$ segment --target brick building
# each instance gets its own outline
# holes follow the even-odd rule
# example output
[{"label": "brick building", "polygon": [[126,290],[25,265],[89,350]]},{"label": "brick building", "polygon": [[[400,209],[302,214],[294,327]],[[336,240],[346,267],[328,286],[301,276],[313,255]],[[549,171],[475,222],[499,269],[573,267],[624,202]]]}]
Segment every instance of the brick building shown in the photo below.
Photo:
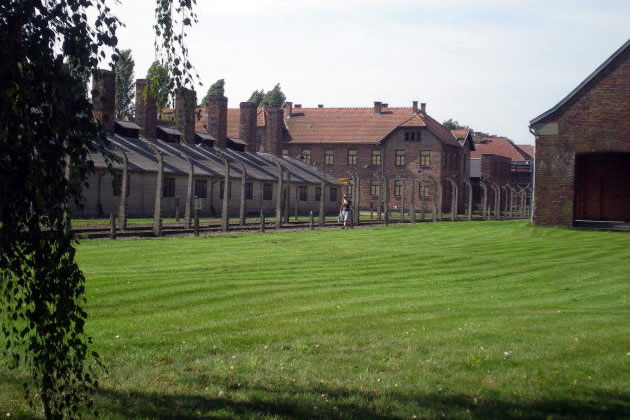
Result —
[{"label": "brick building", "polygon": [[554,107],[530,121],[530,127],[536,136],[536,161],[534,207],[534,223],[541,225],[578,226],[586,220],[594,223],[609,222],[630,222],[630,39],[608,59]]},{"label": "brick building", "polygon": [[[526,151],[523,147],[517,145],[507,138],[503,137],[472,136],[475,144],[475,150],[471,155],[471,166],[476,167],[481,165],[481,160],[484,155],[492,155],[504,157],[509,160],[509,167],[507,173],[501,172],[506,170],[500,165],[497,167],[498,173],[485,172],[502,183],[509,183],[514,186],[524,187],[533,183],[533,176],[534,156]],[[532,148],[526,145],[525,148]]]},{"label": "brick building", "polygon": [[[313,212],[317,215],[323,200],[325,213],[337,212],[343,184],[298,160],[287,157],[278,158],[268,153],[256,152],[256,108],[253,104],[242,103],[242,119],[238,120],[239,138],[228,138],[226,105],[228,99],[216,98],[209,106],[216,106],[208,113],[213,116],[203,131],[196,131],[196,100],[194,91],[182,90],[176,95],[176,109],[162,114],[166,119],[159,121],[155,100],[143,93],[147,82],[139,79],[136,84],[136,122],[114,121],[114,74],[103,70],[101,78],[94,81],[95,97],[95,117],[102,121],[110,143],[108,153],[112,159],[113,173],[109,170],[104,155],[95,153],[91,156],[95,170],[88,180],[89,186],[85,191],[83,206],[71,209],[75,216],[92,217],[119,212],[122,199],[122,178],[126,172],[125,214],[130,217],[151,217],[156,207],[156,194],[160,196],[160,209],[163,217],[174,217],[177,209],[183,215],[186,201],[196,195],[201,206],[199,214],[203,216],[220,214],[225,195],[231,217],[238,217],[243,200],[245,213],[258,215],[261,210],[272,215],[277,207],[279,164],[283,173],[282,207],[285,219],[288,214]],[[225,186],[226,172],[229,180]]]},{"label": "brick building", "polygon": [[[315,165],[336,178],[351,178],[352,171],[359,177],[361,209],[379,208],[378,197],[380,188],[384,205],[384,191],[386,181],[390,209],[398,208],[402,198],[407,209],[412,197],[417,208],[435,206],[443,211],[450,211],[452,188],[451,180],[457,184],[459,212],[463,211],[466,191],[463,183],[468,180],[470,151],[475,148],[470,137],[460,139],[428,115],[425,104],[414,102],[411,107],[395,108],[379,102],[368,108],[325,108],[322,104],[316,108],[306,108],[288,102],[283,109],[266,108],[257,109],[227,109],[228,138],[243,137],[237,129],[237,123],[246,117],[255,126],[257,150],[299,159],[308,164]],[[197,125],[198,129],[205,127],[213,119],[200,110]],[[210,106],[208,112],[219,112]]]}]

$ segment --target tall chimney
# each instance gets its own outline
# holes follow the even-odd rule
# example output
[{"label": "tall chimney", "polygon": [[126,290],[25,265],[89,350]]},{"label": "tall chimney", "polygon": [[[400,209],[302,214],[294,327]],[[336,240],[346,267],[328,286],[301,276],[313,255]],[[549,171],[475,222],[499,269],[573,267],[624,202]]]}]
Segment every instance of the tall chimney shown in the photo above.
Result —
[{"label": "tall chimney", "polygon": [[285,107],[286,105],[287,111],[287,117],[289,118],[293,116],[293,112],[292,114],[293,108],[293,103],[287,101]]},{"label": "tall chimney", "polygon": [[380,115],[381,113],[382,107],[382,103],[378,101],[374,101],[374,114],[376,115]]},{"label": "tall chimney", "polygon": [[418,101],[414,101],[412,102],[413,106],[413,113],[416,114],[418,113]]},{"label": "tall chimney", "polygon": [[[156,99],[150,95],[147,89],[148,84],[146,79],[136,79],[136,122],[141,128],[141,134],[146,138],[152,140],[156,139],[157,113]],[[145,90],[147,90],[146,95],[146,99],[145,96]]]},{"label": "tall chimney", "polygon": [[426,114],[426,103],[421,103],[421,112],[424,114]]},{"label": "tall chimney", "polygon": [[247,144],[246,151],[256,153],[257,149],[256,139],[257,121],[257,105],[252,102],[240,102],[240,115],[239,136],[240,140],[245,141]]},{"label": "tall chimney", "polygon": [[175,112],[176,124],[179,130],[183,135],[182,143],[195,144],[195,118],[196,96],[196,92],[193,90],[182,88],[177,91],[175,102]]},{"label": "tall chimney", "polygon": [[283,112],[281,108],[273,107],[269,107],[266,111],[267,118],[266,121],[266,132],[263,150],[265,152],[274,154],[280,156],[281,152],[283,137],[284,134],[283,129],[284,124],[283,117]]},{"label": "tall chimney", "polygon": [[100,121],[103,127],[106,132],[113,132],[114,124],[115,102],[115,76],[113,72],[108,70],[99,70],[97,75],[93,78],[93,106],[95,118]]},{"label": "tall chimney", "polygon": [[208,117],[207,129],[209,134],[217,139],[217,147],[222,148],[226,148],[227,136],[227,109],[228,99],[223,96],[209,97],[206,107],[206,110]]}]

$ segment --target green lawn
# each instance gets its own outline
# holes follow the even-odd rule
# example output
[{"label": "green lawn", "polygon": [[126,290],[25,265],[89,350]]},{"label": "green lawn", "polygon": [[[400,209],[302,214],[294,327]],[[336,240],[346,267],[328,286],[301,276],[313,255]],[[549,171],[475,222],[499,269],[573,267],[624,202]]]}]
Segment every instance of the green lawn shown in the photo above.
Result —
[{"label": "green lawn", "polygon": [[[231,418],[372,418],[395,419],[424,418],[514,418],[519,419],[630,418],[630,234],[576,231],[533,227],[524,222],[484,222],[432,223],[384,228],[273,233],[214,237],[82,242],[77,256],[87,278],[88,328],[107,367],[95,402],[104,419]],[[22,379],[0,367],[0,417],[32,415],[19,388]]]}]

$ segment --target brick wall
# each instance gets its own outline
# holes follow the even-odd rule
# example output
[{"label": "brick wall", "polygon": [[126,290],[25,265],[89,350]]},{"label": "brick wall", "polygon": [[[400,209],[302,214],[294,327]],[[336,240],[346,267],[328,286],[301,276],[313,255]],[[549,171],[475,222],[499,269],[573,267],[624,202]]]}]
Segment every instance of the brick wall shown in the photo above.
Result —
[{"label": "brick wall", "polygon": [[[394,185],[396,179],[404,179],[405,209],[409,208],[411,204],[412,184],[411,180],[415,179],[415,187],[413,192],[416,209],[421,205],[418,182],[432,176],[438,184],[436,194],[439,205],[441,201],[443,211],[450,211],[450,188],[444,188],[445,176],[454,176],[459,187],[458,211],[463,211],[465,192],[463,181],[469,177],[469,156],[463,148],[445,145],[428,130],[419,128],[402,128],[392,133],[384,142],[383,172],[388,179],[388,187],[390,210],[400,206],[400,196],[395,195]],[[294,158],[304,154],[305,149],[309,151],[311,164],[325,162],[325,152],[330,149],[333,153],[333,165],[324,165],[325,172],[339,178],[350,178],[348,159],[349,150],[357,150],[356,168],[360,178],[360,204],[362,209],[377,208],[378,196],[371,195],[371,180],[376,179],[375,173],[381,174],[381,166],[372,166],[372,150],[379,150],[376,144],[337,144],[323,143],[313,144],[285,143],[281,146]],[[420,150],[430,150],[430,166],[420,167]],[[421,141],[405,141],[405,130],[421,132]],[[396,150],[404,150],[404,166],[396,166]],[[428,202],[432,201],[433,193],[431,189]],[[446,164],[445,157],[449,153],[449,165]]]},{"label": "brick wall", "polygon": [[112,71],[104,70],[99,70],[97,77],[94,78],[93,83],[93,90],[95,91],[95,95],[93,99],[94,113],[95,118],[99,120],[103,126],[104,130],[108,132],[113,132],[114,124],[115,102],[115,76]]},{"label": "brick wall", "polygon": [[559,134],[551,136],[536,136],[536,152],[534,222],[540,225],[553,225],[572,226],[575,216],[574,200],[575,196],[575,185],[574,181],[576,154],[582,154],[602,152],[630,152],[630,108],[629,104],[630,92],[630,48],[623,53],[598,75],[555,115],[548,117],[547,121],[558,123]]},{"label": "brick wall", "polygon": [[226,148],[227,132],[227,111],[228,99],[222,96],[220,97],[209,97],[206,107],[207,123],[207,132],[215,138],[217,139],[217,147],[222,148]]},{"label": "brick wall", "polygon": [[136,82],[136,114],[135,118],[136,122],[141,128],[141,134],[148,139],[156,139],[157,115],[157,108],[155,98],[145,92],[147,85],[147,80],[143,79],[138,79]]},{"label": "brick wall", "polygon": [[195,118],[196,96],[196,92],[193,90],[182,88],[177,93],[175,103],[176,106],[175,111],[176,118],[175,119],[176,124],[183,137],[182,142],[194,144],[195,140]]}]

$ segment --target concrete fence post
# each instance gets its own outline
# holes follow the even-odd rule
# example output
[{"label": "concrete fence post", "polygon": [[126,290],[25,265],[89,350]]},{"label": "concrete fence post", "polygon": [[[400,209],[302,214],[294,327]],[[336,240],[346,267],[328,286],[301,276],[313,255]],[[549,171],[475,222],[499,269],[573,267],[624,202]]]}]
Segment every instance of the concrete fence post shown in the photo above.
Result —
[{"label": "concrete fence post", "polygon": [[116,226],[116,219],[114,213],[110,213],[110,239],[116,239],[117,235]]}]

